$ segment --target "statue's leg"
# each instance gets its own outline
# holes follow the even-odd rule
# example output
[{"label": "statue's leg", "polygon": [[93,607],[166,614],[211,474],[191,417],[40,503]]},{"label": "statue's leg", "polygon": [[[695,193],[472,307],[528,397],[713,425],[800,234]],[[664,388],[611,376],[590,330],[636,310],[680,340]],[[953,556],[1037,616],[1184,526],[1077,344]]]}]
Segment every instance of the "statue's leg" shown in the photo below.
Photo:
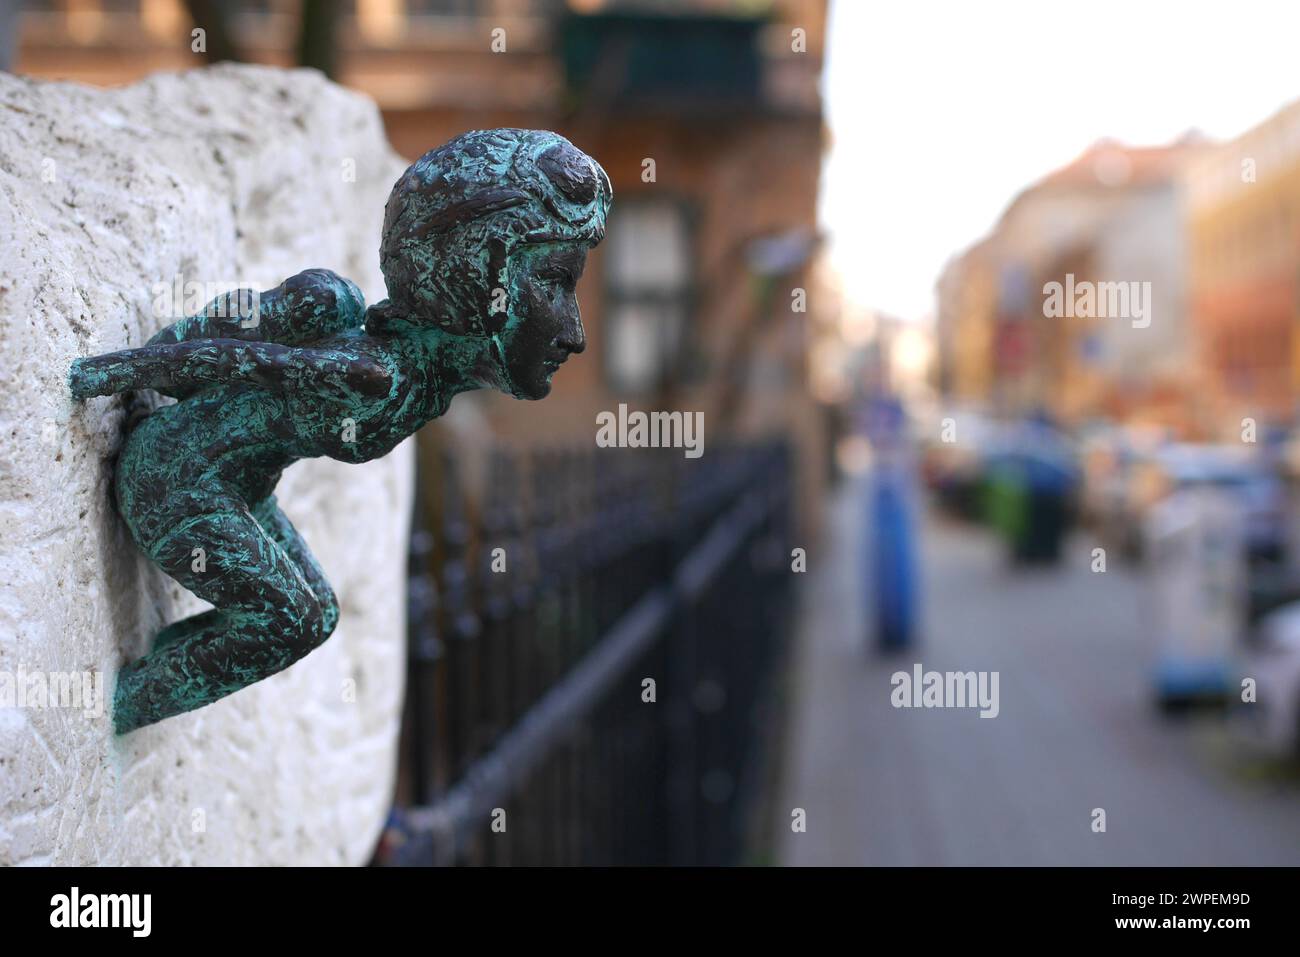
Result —
[{"label": "statue's leg", "polygon": [[156,651],[181,639],[192,633],[211,625],[222,612],[215,608],[177,621],[161,629],[155,637],[152,647],[152,651]]},{"label": "statue's leg", "polygon": [[324,634],[327,638],[333,632],[339,617],[338,602],[322,568],[296,529],[278,506],[275,498],[272,494],[251,508],[252,513],[266,533],[277,542],[294,563],[319,602],[322,613]]},{"label": "statue's leg", "polygon": [[[320,603],[325,638],[332,634],[339,618],[338,602],[322,568],[294,526],[279,508],[273,495],[269,496],[249,509],[265,532],[284,550]],[[156,651],[212,624],[221,611],[212,609],[169,624],[159,632],[154,641],[152,650]]]},{"label": "statue's leg", "polygon": [[216,608],[201,624],[185,622],[185,633],[121,669],[114,698],[114,729],[120,734],[206,705],[280,671],[310,652],[327,637],[321,605],[294,561],[245,508],[233,502],[224,509],[189,518],[150,548],[150,557],[172,577]]}]

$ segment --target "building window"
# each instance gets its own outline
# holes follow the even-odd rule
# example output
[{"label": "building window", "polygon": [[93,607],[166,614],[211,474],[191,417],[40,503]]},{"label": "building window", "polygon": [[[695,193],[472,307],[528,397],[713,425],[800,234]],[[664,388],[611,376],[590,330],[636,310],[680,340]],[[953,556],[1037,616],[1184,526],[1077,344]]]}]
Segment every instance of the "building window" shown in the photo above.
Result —
[{"label": "building window", "polygon": [[480,4],[473,0],[408,0],[407,6],[413,16],[470,17],[480,12]]},{"label": "building window", "polygon": [[607,379],[614,390],[627,393],[647,393],[681,376],[693,284],[690,216],[688,208],[681,202],[631,200],[615,206],[609,222],[605,257],[604,362]]}]

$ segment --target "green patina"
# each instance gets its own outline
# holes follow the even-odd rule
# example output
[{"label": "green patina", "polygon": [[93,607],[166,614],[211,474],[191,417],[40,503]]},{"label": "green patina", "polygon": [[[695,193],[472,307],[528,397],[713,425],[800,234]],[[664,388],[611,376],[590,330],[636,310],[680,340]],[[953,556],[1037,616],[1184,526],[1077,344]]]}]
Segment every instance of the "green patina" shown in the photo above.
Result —
[{"label": "green patina", "polygon": [[323,456],[358,464],[381,456],[446,409],[457,393],[486,386],[523,399],[543,399],[559,364],[586,346],[574,289],[589,248],[602,240],[612,192],[602,168],[561,136],[543,131],[503,129],[470,132],[421,157],[395,185],[386,209],[380,260],[389,298],[367,309],[356,285],[326,270],[307,270],[265,293],[236,290],[160,331],[145,346],[73,361],[68,383],[76,400],[149,388],[174,399],[138,421],[125,440],[114,477],[119,512],[146,556],[214,608],[163,628],[147,654],[121,669],[115,690],[114,727],[119,734],[196,709],[282,670],[324,642],[338,622],[339,604],[319,565],[272,495],[283,470],[298,459]]}]

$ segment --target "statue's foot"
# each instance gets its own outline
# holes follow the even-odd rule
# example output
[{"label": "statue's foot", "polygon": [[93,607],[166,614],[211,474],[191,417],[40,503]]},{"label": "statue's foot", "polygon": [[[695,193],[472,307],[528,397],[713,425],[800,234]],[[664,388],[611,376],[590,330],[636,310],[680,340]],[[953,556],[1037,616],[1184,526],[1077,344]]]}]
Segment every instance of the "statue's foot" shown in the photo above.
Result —
[{"label": "statue's foot", "polygon": [[71,364],[68,377],[69,388],[74,401],[81,401],[94,396],[98,394],[97,389],[98,380],[85,368],[85,359],[77,358]]},{"label": "statue's foot", "polygon": [[142,690],[135,670],[128,666],[119,671],[114,692],[112,718],[115,735],[123,735],[156,721],[150,714],[150,709],[139,693]]}]

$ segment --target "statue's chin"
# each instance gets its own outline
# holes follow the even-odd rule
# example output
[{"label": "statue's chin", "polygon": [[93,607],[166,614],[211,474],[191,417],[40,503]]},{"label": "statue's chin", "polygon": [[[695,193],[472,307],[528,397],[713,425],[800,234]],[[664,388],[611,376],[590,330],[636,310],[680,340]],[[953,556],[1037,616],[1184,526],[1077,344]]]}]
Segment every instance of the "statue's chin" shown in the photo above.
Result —
[{"label": "statue's chin", "polygon": [[512,376],[512,387],[507,390],[517,398],[529,400],[539,400],[548,396],[552,390],[552,379],[557,370],[549,367],[543,367],[526,376]]},{"label": "statue's chin", "polygon": [[528,388],[521,388],[518,392],[518,397],[524,399],[536,401],[545,398],[550,394],[552,387],[549,380],[543,380],[542,382],[530,384]]},{"label": "statue's chin", "polygon": [[551,391],[551,383],[544,380],[539,382],[520,383],[516,381],[505,383],[494,383],[496,390],[517,399],[535,401],[545,398]]}]

